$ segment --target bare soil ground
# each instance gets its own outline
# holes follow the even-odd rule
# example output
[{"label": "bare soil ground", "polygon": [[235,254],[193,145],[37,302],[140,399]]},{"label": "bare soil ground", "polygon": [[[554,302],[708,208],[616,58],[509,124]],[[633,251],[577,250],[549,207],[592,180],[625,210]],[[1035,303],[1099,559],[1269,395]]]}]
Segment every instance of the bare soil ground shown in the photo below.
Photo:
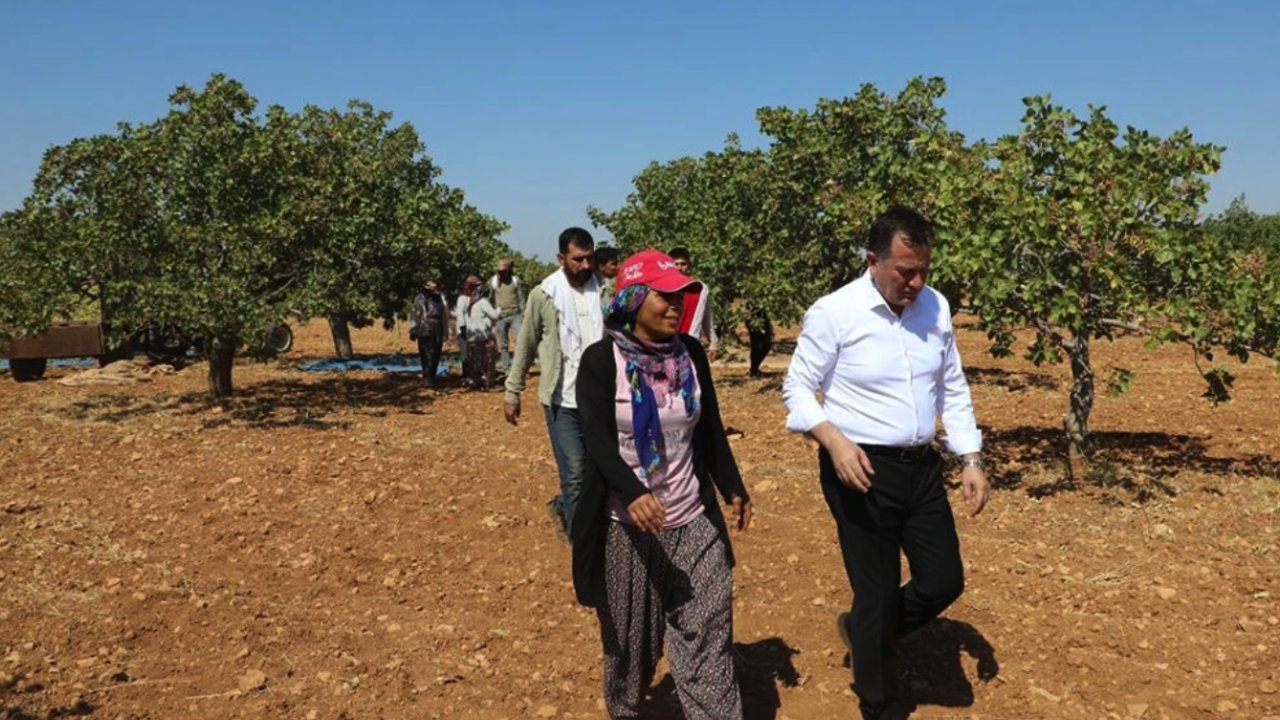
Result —
[{"label": "bare soil ground", "polygon": [[[0,376],[0,718],[602,718],[597,620],[572,601],[568,548],[556,537],[544,506],[556,487],[554,462],[532,391],[518,429],[501,421],[500,395],[456,388],[431,396],[410,375],[300,373],[295,364],[331,349],[323,323],[298,328],[298,351],[277,363],[237,365],[238,399],[223,408],[204,401],[204,365],[123,388],[64,387],[50,380],[22,385]],[[958,516],[969,589],[941,620],[902,643],[902,684],[915,718],[1280,718],[1280,486],[1278,460],[1280,379],[1263,362],[1241,366],[1235,400],[1216,407],[1205,402],[1188,354],[1173,349],[1150,353],[1132,339],[1095,348],[1098,368],[1119,364],[1137,371],[1130,394],[1100,399],[1092,422],[1099,455],[1091,482],[1069,487],[1059,458],[1066,371],[987,357],[982,335],[968,330],[960,335],[998,493],[980,518]],[[851,601],[830,520],[820,495],[813,448],[784,432],[779,387],[787,356],[772,356],[769,377],[754,381],[734,357],[716,368],[726,422],[744,433],[733,445],[757,507],[757,526],[736,537],[736,638],[749,719],[854,717],[849,671],[832,620]],[[355,332],[360,352],[409,350],[403,329]],[[654,686],[651,718],[680,717],[670,680],[662,668]]]}]

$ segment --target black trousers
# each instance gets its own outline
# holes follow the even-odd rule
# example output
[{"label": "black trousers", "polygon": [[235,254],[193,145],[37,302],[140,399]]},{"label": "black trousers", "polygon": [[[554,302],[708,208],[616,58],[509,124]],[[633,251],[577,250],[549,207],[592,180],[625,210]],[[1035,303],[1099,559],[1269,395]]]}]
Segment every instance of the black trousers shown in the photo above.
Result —
[{"label": "black trousers", "polygon": [[747,326],[749,338],[749,374],[753,377],[760,375],[760,365],[772,349],[774,338],[772,325],[767,315],[760,311],[756,311],[753,318],[759,326],[754,328],[750,322]]},{"label": "black trousers", "polygon": [[[867,720],[902,717],[897,704],[895,641],[932,620],[962,594],[964,580],[957,534],[943,482],[941,455],[931,450],[918,460],[908,461],[868,453],[873,469],[872,488],[866,495],[841,484],[829,456],[823,449],[819,457],[821,487],[835,521],[845,568],[854,596],[847,629],[852,643],[851,657],[855,691],[860,699],[863,715]],[[901,585],[900,549],[907,556],[911,574],[910,582]]]},{"label": "black trousers", "polygon": [[423,378],[426,383],[433,386],[436,384],[436,373],[442,352],[443,338],[443,332],[432,332],[424,335],[419,335],[417,339],[418,351],[422,366]]}]

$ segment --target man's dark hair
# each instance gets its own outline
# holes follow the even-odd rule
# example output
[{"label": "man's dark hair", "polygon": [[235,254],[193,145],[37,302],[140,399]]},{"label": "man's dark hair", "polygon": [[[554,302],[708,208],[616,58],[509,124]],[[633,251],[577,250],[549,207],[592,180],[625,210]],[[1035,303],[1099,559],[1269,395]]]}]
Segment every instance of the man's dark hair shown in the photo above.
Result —
[{"label": "man's dark hair", "polygon": [[598,267],[612,262],[618,262],[620,255],[618,248],[610,246],[601,246],[595,249],[595,260]]},{"label": "man's dark hair", "polygon": [[669,250],[667,254],[673,259],[679,259],[687,262],[692,263],[691,255],[688,249],[680,245]]},{"label": "man's dark hair", "polygon": [[878,259],[885,259],[890,253],[893,240],[898,234],[902,234],[907,245],[914,246],[932,246],[934,239],[934,230],[930,221],[915,210],[901,205],[893,205],[874,220],[870,228],[867,251],[875,254]]},{"label": "man's dark hair", "polygon": [[564,254],[569,251],[569,246],[572,245],[581,249],[594,250],[594,240],[590,233],[586,230],[580,227],[575,227],[566,228],[559,236],[559,253]]}]

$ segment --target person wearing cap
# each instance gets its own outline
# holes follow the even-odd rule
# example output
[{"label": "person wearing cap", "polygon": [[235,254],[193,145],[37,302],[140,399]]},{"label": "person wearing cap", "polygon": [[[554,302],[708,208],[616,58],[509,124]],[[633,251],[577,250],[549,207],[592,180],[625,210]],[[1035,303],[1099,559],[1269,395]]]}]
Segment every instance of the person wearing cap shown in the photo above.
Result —
[{"label": "person wearing cap", "polygon": [[464,378],[470,377],[467,343],[467,334],[466,330],[472,296],[482,283],[476,275],[470,275],[465,280],[455,302],[454,316],[456,327],[456,340],[459,350],[459,356],[462,372]]},{"label": "person wearing cap", "polygon": [[599,299],[599,284],[594,269],[594,241],[588,230],[572,226],[560,234],[557,259],[562,269],[549,275],[529,293],[522,324],[505,384],[504,415],[509,424],[517,425],[521,414],[520,396],[524,389],[528,370],[536,355],[541,372],[538,393],[559,474],[560,492],[547,505],[563,537],[567,542],[586,462],[580,418],[574,389],[583,351],[603,335],[603,314]]},{"label": "person wearing cap", "polygon": [[[681,333],[686,333],[702,342],[706,348],[710,359],[715,361],[718,351],[718,339],[714,326],[711,307],[710,288],[703,283],[699,283],[698,288],[687,292],[685,300],[686,313],[681,317]],[[693,276],[693,261],[690,252],[683,246],[670,249],[669,253],[682,273]]]},{"label": "person wearing cap", "polygon": [[414,298],[410,315],[410,337],[417,342],[422,371],[423,382],[430,388],[437,387],[437,374],[443,343],[449,323],[448,310],[443,297],[440,293],[438,283],[434,280],[427,280]]},{"label": "person wearing cap", "polygon": [[605,337],[584,352],[576,389],[589,465],[572,526],[574,588],[579,603],[596,609],[604,650],[604,700],[611,718],[635,718],[665,646],[684,716],[692,720],[742,718],[742,704],[732,656],[732,555],[725,516],[716,498],[717,491],[730,507],[731,522],[739,531],[749,528],[753,509],[727,439],[706,354],[698,340],[678,332],[686,292],[699,284],[679,270],[670,256],[648,249],[629,257],[618,270],[617,293],[606,316]]},{"label": "person wearing cap", "polygon": [[[783,387],[788,430],[808,435],[819,443],[819,476],[823,495],[834,519],[846,573],[854,595],[851,611],[837,616],[837,632],[850,653],[855,688],[864,720],[906,717],[896,695],[895,641],[932,620],[962,594],[964,580],[957,534],[942,475],[943,459],[933,446],[937,417],[941,417],[950,451],[963,457],[962,494],[970,515],[978,515],[989,500],[990,488],[981,459],[982,437],[976,425],[970,393],[961,365],[947,300],[927,284],[934,233],[931,222],[909,208],[894,206],[872,222],[866,254],[867,273],[809,307]],[[901,585],[899,551],[908,557],[911,580]]]},{"label": "person wearing cap", "polygon": [[490,278],[489,283],[492,293],[492,302],[499,312],[499,319],[494,327],[500,354],[499,369],[505,373],[510,365],[510,346],[517,340],[521,330],[522,314],[526,300],[524,289],[520,279],[513,274],[512,261],[504,258],[497,262],[495,274]]},{"label": "person wearing cap", "polygon": [[489,299],[493,291],[489,285],[477,282],[473,288],[468,310],[466,325],[465,344],[470,362],[466,369],[466,375],[469,385],[486,391],[494,381],[496,349],[492,329],[500,315]]}]

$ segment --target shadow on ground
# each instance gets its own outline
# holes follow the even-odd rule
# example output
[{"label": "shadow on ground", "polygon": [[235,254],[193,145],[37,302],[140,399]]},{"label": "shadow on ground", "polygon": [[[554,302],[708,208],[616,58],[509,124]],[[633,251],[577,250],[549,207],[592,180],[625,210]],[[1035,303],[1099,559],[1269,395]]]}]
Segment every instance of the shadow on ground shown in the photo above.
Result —
[{"label": "shadow on ground", "polygon": [[[982,428],[990,482],[996,489],[1009,490],[1020,489],[1037,498],[1090,488],[1115,491],[1101,499],[1105,502],[1145,502],[1179,493],[1172,479],[1184,471],[1209,475],[1280,479],[1280,462],[1266,455],[1224,457],[1210,456],[1205,437],[1165,432],[1092,431],[1089,436],[1091,458],[1085,479],[1073,482],[1068,471],[1066,434],[1058,427],[1021,426],[1002,429]],[[1051,374],[984,368],[969,368],[965,370],[973,383],[999,386],[1014,392],[1033,390],[1061,391],[1062,383]],[[752,389],[758,394],[779,393],[786,371],[766,371],[761,378],[753,378],[743,373],[726,374],[716,379],[718,387]],[[959,461],[947,454],[947,476],[954,487],[960,477]]]},{"label": "shadow on ground", "polygon": [[1056,391],[1062,389],[1062,383],[1060,379],[1047,373],[1033,372],[1013,371],[997,368],[971,367],[964,367],[964,374],[969,382],[976,385],[992,385],[1004,388],[1012,392],[1018,392],[1029,389]]},{"label": "shadow on ground", "polygon": [[988,682],[999,674],[999,666],[994,649],[981,633],[969,623],[941,617],[901,641],[898,646],[898,672],[900,696],[904,706],[910,713],[922,705],[949,707],[970,707],[974,702],[974,690],[962,664],[965,655],[976,662],[977,676],[980,682]]},{"label": "shadow on ground", "polygon": [[1141,502],[1161,495],[1175,495],[1178,491],[1171,480],[1180,473],[1190,471],[1211,475],[1280,478],[1280,463],[1266,456],[1220,457],[1210,455],[1204,438],[1185,434],[1157,432],[1094,431],[1089,434],[1091,458],[1085,482],[1075,484],[1069,479],[1066,464],[1067,449],[1064,432],[1058,428],[1021,426],[1007,429],[984,428],[984,453],[989,460],[991,481],[994,487],[1002,489],[1024,488],[1033,496],[1044,497],[1086,486],[1124,490]]},{"label": "shadow on ground", "polygon": [[775,393],[779,395],[779,403],[781,403],[781,388],[786,375],[786,370],[762,370],[758,377],[753,377],[744,372],[740,373],[717,375],[715,382],[717,388],[738,388],[743,387],[755,389],[756,394]]},{"label": "shadow on ground", "polygon": [[[778,687],[797,687],[799,676],[791,658],[799,653],[777,637],[764,639],[751,643],[735,643],[734,647],[745,720],[774,720],[781,705]],[[672,677],[669,673],[650,692],[641,717],[650,720],[666,720],[683,717]]]},{"label": "shadow on ground", "polygon": [[0,699],[0,720],[55,720],[60,718],[79,717],[89,716],[97,709],[82,698],[68,706],[51,708],[46,711],[37,712],[22,705],[10,705],[7,700]]},{"label": "shadow on ground", "polygon": [[[899,641],[896,650],[899,699],[909,714],[923,705],[930,705],[955,708],[972,706],[975,699],[973,687],[962,664],[966,655],[976,662],[976,674],[981,682],[989,682],[1000,673],[994,649],[977,629],[965,622],[946,618],[938,618],[911,635]],[[850,667],[850,656],[846,653],[843,666]]]},{"label": "shadow on ground", "polygon": [[[1060,391],[1063,386],[1061,380],[1048,373],[1013,371],[996,368],[966,367],[965,374],[970,383],[976,385],[994,385],[1013,392],[1020,392],[1029,389],[1052,391]],[[786,375],[786,369],[763,370],[760,377],[752,378],[745,374],[729,375],[717,378],[717,386],[735,387],[755,385],[758,393],[779,392]],[[782,355],[794,354],[795,344],[792,342],[778,344],[787,346],[780,349],[775,345],[775,353]]]},{"label": "shadow on ground", "polygon": [[[353,413],[371,416],[386,416],[391,410],[421,414],[434,400],[435,394],[424,386],[419,376],[401,373],[374,377],[333,376],[314,381],[298,379],[278,379],[239,387],[234,398],[218,403],[202,392],[144,395],[128,393],[103,393],[85,397],[55,408],[51,412],[68,419],[104,422],[120,422],[140,417],[157,415],[188,416],[201,415],[200,426],[206,429],[234,424],[263,429],[298,427],[320,430],[341,430],[349,428],[353,422],[333,416]],[[463,390],[454,382],[442,381],[439,392],[457,392]]]}]

